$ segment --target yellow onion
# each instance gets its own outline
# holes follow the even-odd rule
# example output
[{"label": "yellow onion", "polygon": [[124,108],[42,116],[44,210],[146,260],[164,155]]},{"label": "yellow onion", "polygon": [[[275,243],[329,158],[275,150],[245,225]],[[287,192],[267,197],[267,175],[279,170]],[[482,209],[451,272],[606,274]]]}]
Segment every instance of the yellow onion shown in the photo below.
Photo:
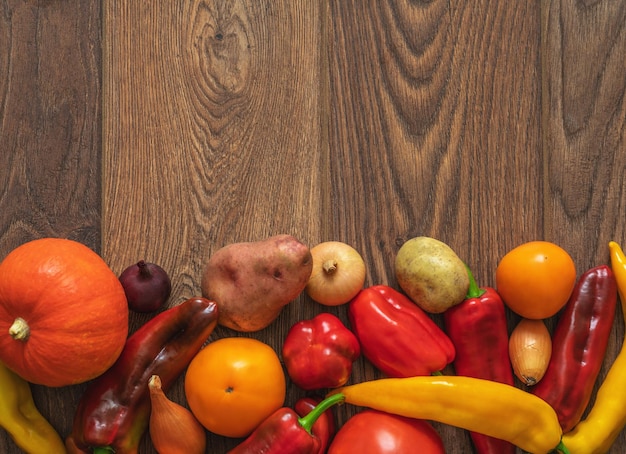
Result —
[{"label": "yellow onion", "polygon": [[154,447],[159,454],[204,454],[206,447],[206,433],[204,428],[188,409],[170,400],[164,393],[161,386],[161,378],[157,375],[153,375],[148,382],[151,404],[151,411],[149,425],[149,432]]},{"label": "yellow onion", "polygon": [[552,343],[550,334],[543,320],[539,319],[530,319],[522,318],[510,335],[509,344],[509,353],[514,373],[522,382],[528,386],[532,386],[539,382],[543,377],[549,364],[552,351]]},{"label": "yellow onion", "polygon": [[366,267],[363,259],[356,249],[345,243],[337,241],[327,241],[317,245],[310,250],[313,260],[313,267],[305,291],[314,301],[327,306],[337,306],[349,302],[363,287],[365,281]]}]

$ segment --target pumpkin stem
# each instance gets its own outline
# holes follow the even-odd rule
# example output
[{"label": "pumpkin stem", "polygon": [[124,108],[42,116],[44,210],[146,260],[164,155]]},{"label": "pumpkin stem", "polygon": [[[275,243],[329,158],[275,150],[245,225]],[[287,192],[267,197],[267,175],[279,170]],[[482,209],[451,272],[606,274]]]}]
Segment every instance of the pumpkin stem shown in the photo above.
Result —
[{"label": "pumpkin stem", "polygon": [[29,337],[30,333],[30,329],[28,324],[23,318],[17,317],[9,329],[9,333],[14,340],[22,341],[26,341]]}]

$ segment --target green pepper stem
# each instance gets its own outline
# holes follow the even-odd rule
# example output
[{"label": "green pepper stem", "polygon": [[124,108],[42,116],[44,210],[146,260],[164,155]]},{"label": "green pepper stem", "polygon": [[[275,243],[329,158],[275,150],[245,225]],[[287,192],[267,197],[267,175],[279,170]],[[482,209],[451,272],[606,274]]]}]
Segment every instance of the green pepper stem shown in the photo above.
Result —
[{"label": "green pepper stem", "polygon": [[570,454],[570,452],[568,448],[565,445],[561,439],[558,446],[552,451],[556,453],[566,454]]},{"label": "green pepper stem", "polygon": [[345,397],[343,393],[338,393],[330,396],[326,398],[317,405],[306,415],[298,419],[299,424],[310,434],[313,426],[322,414],[328,409],[335,405],[344,401]]},{"label": "green pepper stem", "polygon": [[93,450],[93,454],[114,454],[115,452],[116,451],[112,448],[107,446],[103,447],[94,447]]},{"label": "green pepper stem", "polygon": [[487,291],[479,287],[468,265],[466,264],[466,268],[468,275],[470,284],[467,292],[466,299],[477,298],[483,295]]}]

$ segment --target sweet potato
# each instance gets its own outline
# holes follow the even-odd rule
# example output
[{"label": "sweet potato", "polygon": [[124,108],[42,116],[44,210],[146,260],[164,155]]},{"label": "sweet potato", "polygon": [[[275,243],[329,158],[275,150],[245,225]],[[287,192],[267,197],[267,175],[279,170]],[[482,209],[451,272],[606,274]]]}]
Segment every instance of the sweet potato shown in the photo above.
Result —
[{"label": "sweet potato", "polygon": [[312,271],[312,258],[309,248],[291,235],[282,234],[255,242],[232,243],[216,251],[209,259],[202,276],[201,287],[203,296],[216,302],[219,314],[218,324],[243,332],[252,332],[265,328],[277,318],[284,306],[294,300],[304,289]]}]

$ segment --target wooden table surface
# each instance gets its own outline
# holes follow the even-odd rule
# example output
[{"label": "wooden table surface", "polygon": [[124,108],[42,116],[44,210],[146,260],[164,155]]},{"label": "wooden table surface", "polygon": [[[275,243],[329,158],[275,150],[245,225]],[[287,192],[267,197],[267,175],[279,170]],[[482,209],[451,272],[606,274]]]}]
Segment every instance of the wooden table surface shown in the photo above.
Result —
[{"label": "wooden table surface", "polygon": [[[496,263],[511,247],[536,238],[555,242],[570,252],[580,272],[608,261],[608,240],[626,243],[626,0],[509,2],[471,1],[402,2],[386,0],[319,2],[284,0],[113,2],[0,0],[0,175],[0,258],[25,241],[44,236],[68,237],[82,242],[99,252],[116,273],[141,258],[161,264],[173,276],[172,306],[198,293],[201,271],[210,254],[228,243],[261,239],[279,233],[290,233],[312,246],[324,240],[345,241],[359,250],[368,264],[366,284],[396,285],[392,264],[399,246],[410,237],[428,235],[448,243],[470,265],[481,285],[494,285]],[[74,410],[85,384],[55,389],[32,386],[36,405],[64,437],[69,434]],[[327,309],[301,296],[269,327],[252,335],[279,350],[289,326]],[[466,431],[435,423],[449,454],[473,452]],[[617,316],[600,382],[624,340],[624,322]],[[352,382],[378,377],[371,365],[362,359],[355,365]],[[207,452],[222,453],[238,441],[210,435]],[[5,432],[0,430],[0,453],[19,453]],[[181,379],[169,396],[184,403]],[[612,453],[625,452],[626,433],[621,434]],[[354,411],[345,405],[337,413],[341,424]],[[290,386],[286,404],[292,404],[302,393]],[[131,318],[131,331],[148,319],[134,314]],[[234,335],[219,327],[210,339]],[[347,322],[345,306],[330,310]],[[140,452],[155,452],[146,436]],[[518,319],[509,313],[511,328]]]}]

